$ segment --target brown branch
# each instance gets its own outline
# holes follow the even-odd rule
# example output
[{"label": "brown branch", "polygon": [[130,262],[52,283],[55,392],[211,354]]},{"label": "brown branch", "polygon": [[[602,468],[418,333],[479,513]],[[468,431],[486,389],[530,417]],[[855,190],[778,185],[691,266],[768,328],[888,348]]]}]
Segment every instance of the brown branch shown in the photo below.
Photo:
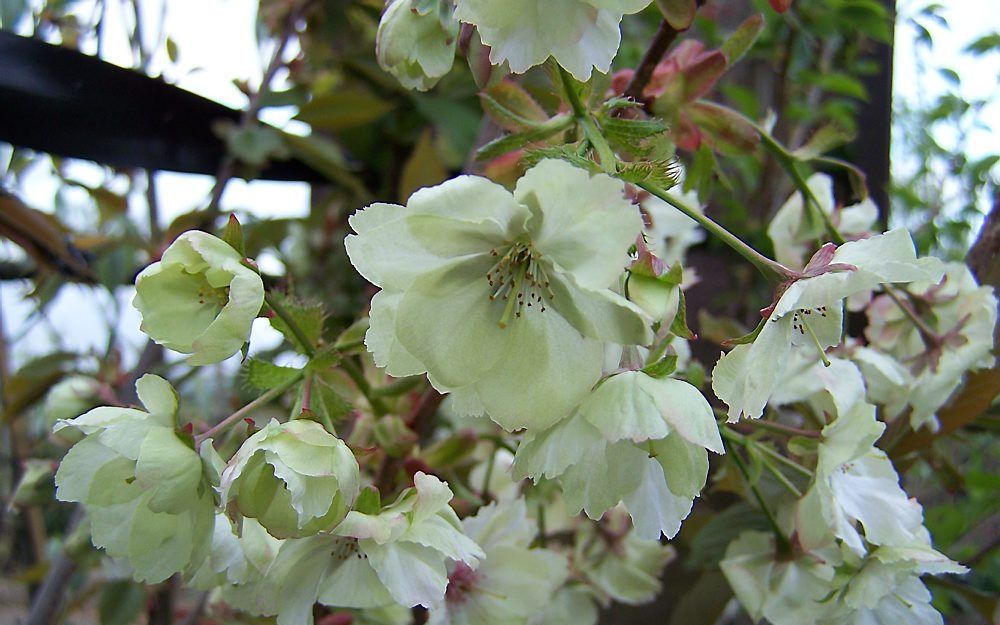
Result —
[{"label": "brown branch", "polygon": [[623,92],[623,96],[639,101],[643,99],[642,95],[643,91],[648,84],[656,67],[679,33],[664,18],[653,40],[643,56],[632,78]]}]

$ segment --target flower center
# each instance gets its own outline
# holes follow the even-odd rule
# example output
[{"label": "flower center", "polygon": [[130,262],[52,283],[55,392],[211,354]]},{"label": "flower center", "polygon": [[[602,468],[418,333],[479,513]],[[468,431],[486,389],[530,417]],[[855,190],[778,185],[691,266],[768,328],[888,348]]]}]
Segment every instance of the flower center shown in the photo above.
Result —
[{"label": "flower center", "polygon": [[456,604],[462,603],[473,589],[477,580],[477,573],[463,562],[458,562],[449,576],[448,585],[446,591],[446,599],[449,603]]},{"label": "flower center", "polygon": [[541,255],[530,243],[516,242],[502,254],[496,249],[492,249],[491,254],[498,259],[486,276],[492,290],[490,301],[500,300],[506,302],[502,316],[498,324],[500,328],[506,328],[512,317],[520,318],[526,308],[537,306],[541,313],[545,311],[545,300],[552,300],[554,296],[548,277],[540,261]]},{"label": "flower center", "polygon": [[197,292],[198,304],[205,304],[214,305],[221,308],[226,306],[229,301],[229,287],[224,287],[216,288],[206,285],[200,287]]}]

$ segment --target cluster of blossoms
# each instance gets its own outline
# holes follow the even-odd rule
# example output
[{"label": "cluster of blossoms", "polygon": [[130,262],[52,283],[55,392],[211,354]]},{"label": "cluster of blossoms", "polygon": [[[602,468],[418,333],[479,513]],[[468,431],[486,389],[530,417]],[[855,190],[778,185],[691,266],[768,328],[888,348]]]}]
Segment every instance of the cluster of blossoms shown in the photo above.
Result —
[{"label": "cluster of blossoms", "polygon": [[636,13],[651,4],[652,0],[509,0],[502,2],[487,0],[392,0],[383,14],[378,31],[377,56],[380,65],[409,89],[428,90],[452,69],[461,23],[475,27],[483,44],[489,47],[489,60],[494,65],[504,65],[519,75],[551,58],[581,81],[589,80],[594,69],[607,74],[621,42],[620,24],[624,15]]},{"label": "cluster of blossoms", "polygon": [[[76,379],[58,391],[77,400],[54,426],[78,436],[56,474],[59,499],[81,503],[89,515],[94,544],[129,565],[136,579],[152,583],[180,573],[190,585],[250,614],[276,617],[278,625],[311,624],[318,603],[364,622],[408,624],[412,607],[426,607],[431,624],[593,625],[601,605],[648,603],[660,590],[659,575],[675,554],[670,544],[708,483],[711,463],[742,466],[740,452],[722,441],[753,444],[715,417],[743,426],[748,419],[815,420],[821,432],[792,464],[808,479],[808,488],[774,500],[771,532],[744,531],[729,543],[720,565],[738,600],[753,617],[775,623],[941,623],[919,576],[966,570],[933,548],[920,505],[906,495],[888,455],[875,446],[888,420],[907,418],[914,429],[929,425],[969,370],[991,366],[997,299],[962,266],[919,257],[906,230],[873,233],[875,210],[870,201],[839,209],[828,177],[811,177],[808,196],[788,199],[768,228],[784,278],[756,330],[719,358],[710,378],[718,409],[702,392],[704,378],[690,358],[684,292],[698,277],[682,268],[688,248],[704,239],[701,203],[693,191],[647,194],[614,176],[549,157],[527,169],[511,190],[481,176],[462,176],[416,191],[404,205],[374,203],[352,214],[345,248],[356,271],[379,289],[370,302],[361,366],[373,364],[391,378],[425,379],[445,400],[440,413],[447,426],[418,438],[396,405],[385,410],[367,387],[374,371],[347,371],[348,350],[307,337],[268,295],[255,265],[229,243],[204,232],[186,232],[137,278],[135,302],[148,336],[198,367],[245,352],[254,319],[275,313],[292,345],[310,360],[304,368],[276,367],[283,380],[269,400],[299,384],[293,416],[217,445],[210,436],[237,421],[240,412],[199,436],[178,422],[178,398],[167,381],[148,374],[135,385],[145,410],[95,405],[93,381]],[[651,0],[392,0],[378,30],[378,61],[407,87],[427,90],[451,68],[462,23],[475,25],[494,62],[521,73],[551,57],[580,80],[608,70],[620,42],[619,22]],[[338,367],[347,372],[366,404],[341,433],[313,412],[307,398]],[[719,56],[689,45],[661,70],[655,97],[680,121],[700,92],[680,97],[668,88],[687,65],[714,65]],[[867,312],[866,344],[843,339],[846,310]],[[849,241],[815,247],[832,222]],[[377,471],[364,457],[381,453]],[[603,171],[619,173],[602,155]]]}]

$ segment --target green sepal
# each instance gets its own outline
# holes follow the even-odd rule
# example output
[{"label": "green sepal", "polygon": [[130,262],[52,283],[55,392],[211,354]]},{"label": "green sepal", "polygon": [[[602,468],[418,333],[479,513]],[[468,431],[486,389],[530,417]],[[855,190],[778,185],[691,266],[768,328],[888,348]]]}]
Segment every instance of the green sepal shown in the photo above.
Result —
[{"label": "green sepal", "polygon": [[280,366],[270,362],[254,358],[248,358],[244,364],[243,375],[246,383],[253,388],[261,390],[269,390],[288,383],[301,374],[301,370],[293,367]]},{"label": "green sepal", "polygon": [[[678,302],[677,312],[669,328],[670,332],[682,338],[691,340],[697,337],[690,329],[687,324],[686,300],[685,299],[684,291],[679,289],[678,294],[679,301]],[[674,267],[679,267],[679,264],[675,264]]]},{"label": "green sepal", "polygon": [[354,322],[339,335],[333,344],[338,352],[344,352],[357,349],[364,346],[365,335],[370,325],[370,321],[368,317],[364,317]]},{"label": "green sepal", "polygon": [[678,358],[676,354],[671,353],[665,355],[659,360],[642,368],[641,371],[651,377],[656,378],[662,378],[670,376],[676,370]]},{"label": "green sepal", "polygon": [[246,255],[244,236],[242,227],[235,214],[231,213],[221,235],[221,239],[229,245],[242,256]]},{"label": "green sepal", "polygon": [[304,302],[284,293],[273,291],[269,296],[289,315],[311,344],[307,346],[302,345],[296,335],[280,316],[275,314],[269,318],[271,325],[280,332],[299,350],[313,349],[322,337],[325,318],[325,311],[321,303],[313,302]]},{"label": "green sepal", "polygon": [[374,486],[368,486],[360,491],[355,503],[354,510],[360,513],[374,516],[380,512],[382,507],[381,503],[380,492],[378,488]]},{"label": "green sepal", "polygon": [[762,319],[755,329],[748,334],[737,338],[728,339],[724,342],[724,346],[730,347],[738,345],[749,344],[754,342],[763,329],[767,319]]}]

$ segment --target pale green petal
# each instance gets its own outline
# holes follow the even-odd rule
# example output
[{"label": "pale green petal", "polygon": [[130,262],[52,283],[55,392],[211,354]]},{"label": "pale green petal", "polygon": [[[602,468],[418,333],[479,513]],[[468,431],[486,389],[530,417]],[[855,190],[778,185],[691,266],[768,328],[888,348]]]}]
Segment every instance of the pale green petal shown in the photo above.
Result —
[{"label": "pale green petal", "polygon": [[403,347],[396,336],[396,313],[402,297],[402,292],[382,290],[372,298],[369,316],[370,324],[365,336],[365,346],[372,355],[377,366],[383,368],[389,376],[404,377],[424,373],[427,368]]},{"label": "pale green petal", "polygon": [[202,482],[202,462],[195,451],[181,442],[172,430],[165,428],[152,428],[143,441],[135,469],[135,477],[143,488],[150,490],[149,508],[155,512],[168,512],[176,514],[186,509],[197,496],[196,493]]},{"label": "pale green petal", "polygon": [[560,314],[583,335],[604,341],[625,345],[647,345],[653,341],[651,326],[652,319],[637,305],[607,289],[593,290],[579,287],[571,274],[563,275],[553,271],[550,277],[554,297],[546,302],[547,306]]},{"label": "pale green petal", "polygon": [[185,515],[179,515],[153,512],[147,505],[139,505],[133,518],[129,541],[128,562],[133,569],[135,580],[151,584],[157,583],[184,569],[189,563],[194,545],[193,529]]},{"label": "pale green petal", "polygon": [[698,389],[686,382],[670,378],[652,378],[643,374],[639,379],[643,387],[653,398],[662,416],[673,430],[688,442],[720,454],[725,453],[718,426],[711,407],[707,400]]},{"label": "pale green petal", "polygon": [[361,609],[385,606],[394,603],[392,596],[378,578],[367,557],[363,552],[358,551],[350,553],[325,576],[318,590],[317,602],[330,606]]},{"label": "pale green petal", "polygon": [[566,417],[587,394],[601,376],[604,347],[597,341],[583,337],[561,317],[552,311],[541,312],[532,310],[502,331],[508,333],[507,348],[497,363],[474,384],[477,394],[490,417],[502,427],[509,430],[525,427],[539,429],[548,427]]},{"label": "pale green petal", "polygon": [[643,386],[642,377],[648,377],[640,372],[630,371],[608,378],[581,404],[578,410],[580,415],[601,432],[605,439],[612,442],[624,439],[630,439],[636,442],[667,437],[670,430],[654,399]]},{"label": "pale green petal", "polygon": [[460,262],[422,276],[415,281],[399,302],[396,317],[396,333],[401,345],[418,360],[443,384],[452,388],[462,387],[477,381],[505,355],[512,340],[511,334],[521,323],[512,323],[512,328],[502,329],[498,325],[503,312],[503,302],[490,300],[491,290],[486,278],[491,261],[485,259]]},{"label": "pale green petal", "polygon": [[440,516],[434,516],[420,522],[416,522],[400,537],[400,541],[413,542],[433,549],[451,560],[464,562],[472,566],[485,556],[482,550],[477,544]]},{"label": "pale green petal", "polygon": [[319,593],[319,587],[328,569],[334,562],[331,552],[337,544],[337,539],[327,536],[316,536],[307,538],[284,541],[273,564],[267,573],[267,579],[273,584],[278,608],[277,621],[278,625],[313,625],[313,606]]},{"label": "pale green petal", "polygon": [[151,374],[145,374],[136,381],[135,386],[137,396],[147,410],[160,425],[171,427],[176,427],[175,417],[178,407],[178,398],[176,392],[170,384],[164,378]]},{"label": "pale green petal", "polygon": [[490,248],[512,235],[524,222],[526,211],[505,188],[482,177],[461,176],[434,187],[421,189],[413,194],[405,207],[388,204],[374,204],[352,215],[349,222],[357,235],[348,236],[345,244],[353,265],[369,281],[384,288],[404,290],[420,275],[439,268],[452,258],[489,252]]},{"label": "pale green petal", "polygon": [[377,575],[394,599],[403,606],[411,606],[421,605],[428,607],[441,600],[444,595],[448,579],[443,557],[434,550],[411,542],[393,542],[382,546],[370,541],[362,541],[361,545]]},{"label": "pale green petal", "polygon": [[528,519],[525,498],[519,497],[501,504],[496,501],[479,508],[475,515],[464,518],[462,524],[464,533],[484,549],[488,551],[499,545],[508,545],[527,548],[537,533],[537,527],[533,521]]},{"label": "pale green petal", "polygon": [[[767,229],[767,233],[773,244],[777,261],[793,269],[802,269],[805,264],[806,242],[818,239],[825,234],[823,220],[811,208],[808,217],[805,211],[802,193],[796,190],[776,212]],[[822,210],[828,214],[832,212],[834,199],[832,178],[826,174],[816,173],[807,180],[807,184],[814,197],[819,201]]]},{"label": "pale green petal", "polygon": [[787,317],[775,321],[769,320],[753,343],[746,345],[738,345],[720,358],[712,373],[712,387],[717,397],[728,405],[728,422],[735,422],[742,418],[760,418],[770,396],[780,382],[791,348],[792,320]]},{"label": "pale green petal", "polygon": [[70,420],[61,420],[52,428],[57,432],[67,427],[73,427],[88,435],[96,432],[115,424],[131,420],[144,420],[150,418],[148,413],[136,409],[102,406],[93,409],[82,415]]},{"label": "pale green petal", "polygon": [[211,287],[201,274],[192,274],[179,265],[167,265],[161,261],[146,268],[136,278],[136,293],[132,303],[142,316],[140,329],[159,344],[181,353],[191,353],[195,339],[205,332],[223,308],[216,299],[201,301],[199,290]]},{"label": "pale green petal", "polygon": [[925,281],[937,282],[943,274],[943,265],[939,260],[927,258],[918,260],[910,234],[904,229],[896,229],[881,235],[857,241],[848,242],[838,247],[831,262],[853,265],[857,270],[832,272],[794,282],[779,299],[772,316],[781,316],[795,309],[813,309],[832,304],[857,293],[877,288],[882,283]]},{"label": "pale green petal", "polygon": [[[799,346],[812,350],[818,356],[817,340],[823,349],[838,345],[842,342],[843,328],[843,315],[844,307],[843,302],[837,301],[820,310],[807,309],[808,313],[804,310],[792,314],[797,316],[797,329],[793,327],[791,338],[792,345]],[[771,320],[776,318],[773,314]]]},{"label": "pale green petal", "polygon": [[603,289],[612,285],[623,272],[628,261],[626,253],[642,231],[642,219],[638,208],[625,198],[624,183],[602,174],[593,175],[564,161],[551,159],[543,161],[528,171],[518,182],[514,196],[531,210],[528,228],[537,249],[559,269],[572,275],[576,283],[585,288]]},{"label": "pale green petal", "polygon": [[[107,506],[96,506],[87,508],[91,531],[91,540],[95,547],[104,549],[109,556],[120,558],[128,557],[130,539],[133,521],[137,511],[142,505],[142,497],[136,496],[124,502]],[[136,488],[134,492],[138,494],[140,489]]]},{"label": "pale green petal", "polygon": [[652,2],[652,0],[584,0],[589,4],[597,8],[619,13],[626,14],[636,13],[642,10]]},{"label": "pale green petal", "polygon": [[107,463],[119,458],[116,452],[100,443],[95,437],[87,437],[70,448],[61,461],[55,476],[56,496],[60,501],[73,502],[84,502],[88,498],[93,478],[100,468]]},{"label": "pale green petal", "polygon": [[412,523],[417,524],[434,517],[438,512],[447,507],[454,496],[447,483],[432,475],[417,471],[413,477],[416,494],[412,511]]},{"label": "pale green petal", "polygon": [[253,321],[261,309],[264,299],[264,289],[262,280],[256,272],[245,268],[241,271],[234,267],[235,273],[229,285],[229,297],[228,302],[204,332],[192,342],[193,355],[187,359],[190,365],[201,365],[210,364],[224,360],[239,351],[248,339]]},{"label": "pale green petal", "polygon": [[572,512],[579,512],[582,508],[591,519],[597,520],[609,509],[619,503],[623,498],[637,489],[643,478],[645,464],[649,459],[647,454],[629,441],[623,441],[606,446],[604,451],[568,468],[561,478],[564,499],[568,510]]},{"label": "pale green petal", "polygon": [[384,544],[390,540],[394,533],[402,533],[402,528],[394,532],[394,526],[404,522],[400,516],[392,520],[385,515],[369,515],[351,510],[345,518],[332,532],[338,536],[351,537],[359,539],[368,539],[380,544]]},{"label": "pale green petal", "polygon": [[572,416],[541,432],[527,432],[518,447],[512,471],[512,478],[517,481],[531,476],[536,482],[543,477],[553,478],[563,474],[568,467],[603,451],[605,443],[600,431],[593,427],[586,419],[576,416]]},{"label": "pale green petal", "polygon": [[652,458],[645,465],[641,482],[638,488],[625,496],[623,500],[633,521],[634,531],[638,537],[647,540],[659,540],[662,534],[668,538],[673,538],[679,530],[682,521],[689,515],[694,499],[676,495],[671,492],[667,485],[662,466]]}]

